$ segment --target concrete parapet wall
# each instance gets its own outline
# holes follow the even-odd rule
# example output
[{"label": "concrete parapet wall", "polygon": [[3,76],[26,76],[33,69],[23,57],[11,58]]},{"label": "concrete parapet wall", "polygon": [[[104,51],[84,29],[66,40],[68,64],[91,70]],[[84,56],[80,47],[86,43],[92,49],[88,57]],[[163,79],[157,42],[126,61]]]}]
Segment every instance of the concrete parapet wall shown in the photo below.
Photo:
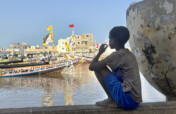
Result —
[{"label": "concrete parapet wall", "polygon": [[118,108],[119,109],[112,108],[100,107],[93,105],[83,105],[67,106],[63,106],[45,107],[40,107],[22,108],[18,108],[4,109],[0,109],[0,114],[176,114],[176,103],[175,101],[171,101],[169,102],[164,102],[148,103],[144,103],[139,106],[136,110],[125,110]]}]

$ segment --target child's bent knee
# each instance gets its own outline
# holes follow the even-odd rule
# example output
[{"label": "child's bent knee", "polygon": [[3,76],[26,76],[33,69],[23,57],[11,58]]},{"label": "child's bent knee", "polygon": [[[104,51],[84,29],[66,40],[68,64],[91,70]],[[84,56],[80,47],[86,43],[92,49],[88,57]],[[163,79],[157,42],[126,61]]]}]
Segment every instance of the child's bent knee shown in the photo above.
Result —
[{"label": "child's bent knee", "polygon": [[105,67],[100,71],[103,77],[104,77],[111,71],[106,67]]}]

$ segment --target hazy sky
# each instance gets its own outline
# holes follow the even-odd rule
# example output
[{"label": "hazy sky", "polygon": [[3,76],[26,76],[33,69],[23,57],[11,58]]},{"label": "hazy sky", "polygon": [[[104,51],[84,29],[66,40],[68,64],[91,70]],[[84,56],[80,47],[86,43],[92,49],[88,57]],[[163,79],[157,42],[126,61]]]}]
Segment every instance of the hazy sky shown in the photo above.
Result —
[{"label": "hazy sky", "polygon": [[42,45],[42,38],[49,32],[45,29],[49,25],[53,25],[54,41],[57,45],[58,39],[67,37],[71,35],[72,29],[68,27],[70,23],[75,25],[75,34],[79,35],[83,33],[94,33],[94,39],[102,43],[108,40],[108,36],[109,32],[112,27],[121,25],[126,26],[126,10],[132,2],[137,2],[142,0],[0,0],[0,48],[8,48],[10,44],[15,43],[21,43],[25,42],[29,45],[38,45],[36,44]]}]

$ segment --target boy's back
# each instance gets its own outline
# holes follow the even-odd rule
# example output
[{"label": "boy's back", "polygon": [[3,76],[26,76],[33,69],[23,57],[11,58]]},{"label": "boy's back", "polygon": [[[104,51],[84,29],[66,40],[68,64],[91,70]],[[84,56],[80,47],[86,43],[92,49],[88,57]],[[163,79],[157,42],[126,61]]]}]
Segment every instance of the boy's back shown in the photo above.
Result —
[{"label": "boy's back", "polygon": [[123,92],[131,92],[131,95],[134,100],[139,103],[142,102],[141,89],[141,84],[139,72],[137,62],[135,57],[134,54],[127,49],[121,49],[117,51],[110,54],[109,56],[102,60],[102,62],[103,62],[109,66],[112,70],[113,72],[118,68],[120,68],[121,69],[123,82],[122,81]]},{"label": "boy's back", "polygon": [[[116,106],[114,102],[120,107],[126,109],[133,109],[137,108],[142,101],[141,92],[141,84],[138,67],[136,59],[133,53],[132,53],[127,49],[125,49],[125,43],[129,40],[130,36],[130,34],[127,28],[122,26],[117,26],[113,28],[112,28],[109,33],[109,45],[111,49],[115,49],[117,51],[112,53],[107,57],[101,61],[98,61],[99,58],[106,49],[107,48],[106,44],[102,44],[99,49],[99,51],[96,56],[91,63],[89,67],[90,70],[95,71],[95,74],[100,83],[107,94],[108,95],[108,99],[101,101],[96,103],[96,105],[101,106],[109,106],[107,107]],[[110,67],[112,71],[111,71],[106,67],[108,66]]]}]

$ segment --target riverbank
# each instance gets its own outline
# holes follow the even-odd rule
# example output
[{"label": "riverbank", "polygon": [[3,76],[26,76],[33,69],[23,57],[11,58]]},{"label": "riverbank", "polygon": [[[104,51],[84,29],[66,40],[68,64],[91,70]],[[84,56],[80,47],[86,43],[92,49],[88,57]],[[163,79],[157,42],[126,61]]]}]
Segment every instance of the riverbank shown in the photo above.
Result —
[{"label": "riverbank", "polygon": [[67,106],[63,106],[45,107],[38,107],[20,108],[14,108],[4,109],[0,109],[0,114],[101,114],[99,113],[104,114],[176,114],[176,102],[174,101],[170,101],[168,102],[163,102],[147,103],[143,103],[135,110],[124,110],[119,108],[119,109],[112,108],[100,107],[93,105],[81,105]]}]

